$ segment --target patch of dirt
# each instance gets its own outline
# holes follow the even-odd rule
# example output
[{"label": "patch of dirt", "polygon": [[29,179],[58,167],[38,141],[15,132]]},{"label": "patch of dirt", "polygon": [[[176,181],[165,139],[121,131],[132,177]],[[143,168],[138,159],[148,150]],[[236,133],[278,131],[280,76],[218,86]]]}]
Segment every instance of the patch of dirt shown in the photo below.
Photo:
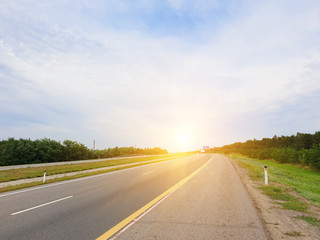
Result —
[{"label": "patch of dirt", "polygon": [[258,188],[265,185],[263,182],[252,181],[249,177],[248,170],[240,167],[235,159],[229,159],[235,168],[247,189],[252,199],[260,213],[260,215],[265,225],[267,231],[269,232],[271,239],[276,240],[288,239],[291,240],[320,240],[320,229],[314,226],[303,220],[297,219],[294,217],[299,216],[312,216],[320,219],[320,208],[316,207],[306,200],[304,200],[308,205],[308,211],[312,213],[312,215],[308,215],[307,213],[298,212],[296,211],[283,209],[280,205],[273,203],[274,201],[267,196],[262,193]]}]

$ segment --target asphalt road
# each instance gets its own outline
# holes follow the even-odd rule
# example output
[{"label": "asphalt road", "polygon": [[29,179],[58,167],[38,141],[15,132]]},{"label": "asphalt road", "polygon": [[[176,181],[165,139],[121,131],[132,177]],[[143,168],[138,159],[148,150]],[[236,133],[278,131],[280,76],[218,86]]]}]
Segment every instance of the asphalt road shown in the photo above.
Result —
[{"label": "asphalt road", "polygon": [[202,165],[209,160],[211,156],[201,155],[194,156],[171,160],[163,162],[85,178],[73,180],[15,192],[4,193],[0,195],[0,239],[10,240],[23,239],[75,239],[79,240],[84,239],[95,239],[101,235],[128,216],[139,209],[146,204],[197,169]]},{"label": "asphalt road", "polygon": [[96,239],[117,224],[205,164],[205,167],[132,226],[119,236],[119,240],[126,239],[268,239],[256,210],[238,176],[228,159],[216,154],[211,162],[212,155],[196,155],[190,157],[182,158],[110,173],[48,185],[41,188],[32,188],[21,191],[5,193],[0,195],[0,239],[34,239]]},{"label": "asphalt road", "polygon": [[254,205],[235,170],[230,162],[226,157],[219,155],[215,155],[213,159],[198,173],[159,204],[116,237],[117,240],[153,240],[157,239],[192,240],[196,239],[207,240],[265,240],[269,239],[260,218]]}]

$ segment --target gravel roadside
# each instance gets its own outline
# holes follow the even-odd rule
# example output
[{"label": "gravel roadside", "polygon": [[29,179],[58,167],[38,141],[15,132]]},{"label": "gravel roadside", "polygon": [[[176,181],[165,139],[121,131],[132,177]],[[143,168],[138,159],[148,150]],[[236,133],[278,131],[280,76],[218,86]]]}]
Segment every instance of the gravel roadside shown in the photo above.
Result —
[{"label": "gravel roadside", "polygon": [[[304,215],[300,212],[291,210],[287,210],[274,203],[270,198],[263,194],[257,188],[263,186],[263,183],[261,182],[252,181],[249,177],[248,171],[245,169],[240,167],[234,159],[228,158],[231,162],[238,173],[242,181],[246,187],[257,208],[258,209],[263,220],[267,230],[273,240],[279,240],[283,239],[294,240],[320,240],[320,229],[302,220],[297,219],[294,217]],[[311,211],[319,217],[320,213],[320,209],[314,206],[310,205],[309,207]],[[290,233],[295,233],[295,232],[300,234],[300,236],[290,236]]]}]

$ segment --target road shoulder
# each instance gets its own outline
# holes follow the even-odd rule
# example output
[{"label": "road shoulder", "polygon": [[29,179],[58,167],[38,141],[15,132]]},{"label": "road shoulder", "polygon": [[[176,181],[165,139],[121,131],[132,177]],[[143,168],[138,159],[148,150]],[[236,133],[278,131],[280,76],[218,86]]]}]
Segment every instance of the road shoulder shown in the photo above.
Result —
[{"label": "road shoulder", "polygon": [[[270,198],[263,194],[261,192],[258,188],[264,184],[261,182],[252,181],[249,177],[248,170],[241,168],[238,164],[236,160],[229,158],[239,175],[243,183],[246,187],[257,208],[259,211],[267,230],[269,233],[272,239],[305,240],[316,239],[314,240],[320,239],[320,230],[316,227],[311,225],[304,221],[296,219],[295,217],[303,215],[299,212],[291,210],[287,210],[282,208],[278,205],[273,203],[273,202]],[[296,233],[296,236],[290,236],[291,233]]]}]

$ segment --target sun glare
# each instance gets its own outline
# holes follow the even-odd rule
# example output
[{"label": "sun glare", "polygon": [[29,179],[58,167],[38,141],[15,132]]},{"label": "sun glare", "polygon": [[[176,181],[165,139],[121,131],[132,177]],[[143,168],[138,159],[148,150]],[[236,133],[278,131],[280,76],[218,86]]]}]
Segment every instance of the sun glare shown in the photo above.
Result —
[{"label": "sun glare", "polygon": [[187,128],[183,127],[185,128],[180,128],[176,131],[175,135],[175,139],[176,145],[179,151],[185,151],[190,150],[187,148],[191,146],[190,145],[193,139],[191,138],[193,138],[191,129]]}]

